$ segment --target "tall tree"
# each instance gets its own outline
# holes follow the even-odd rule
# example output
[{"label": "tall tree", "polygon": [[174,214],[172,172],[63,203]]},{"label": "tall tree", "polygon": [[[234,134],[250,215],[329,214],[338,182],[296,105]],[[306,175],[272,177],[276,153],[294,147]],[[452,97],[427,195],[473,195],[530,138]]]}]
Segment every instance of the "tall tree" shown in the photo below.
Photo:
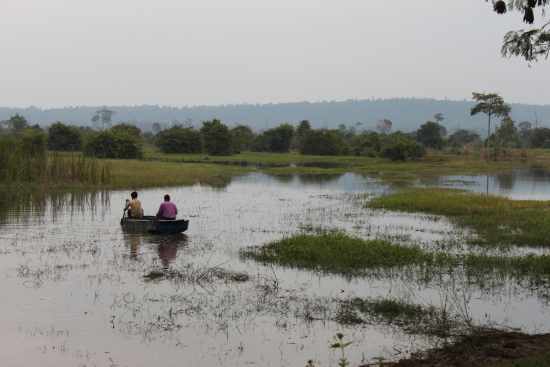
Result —
[{"label": "tall tree", "polygon": [[29,126],[28,122],[25,117],[22,116],[18,114],[14,114],[8,121],[7,119],[7,124],[8,128],[12,130],[17,132],[23,130]]},{"label": "tall tree", "polygon": [[[498,117],[507,117],[511,110],[511,107],[505,103],[502,97],[495,93],[477,93],[473,92],[473,98],[477,103],[471,110],[471,115],[473,116],[479,113],[485,113],[488,117],[488,132],[487,137],[491,137],[491,119],[493,116]],[[487,146],[487,139],[484,145]]]},{"label": "tall tree", "polygon": [[[504,43],[501,51],[503,56],[520,56],[524,58],[528,61],[535,61],[541,56],[548,57],[550,50],[550,21],[539,28],[524,29],[508,32],[504,37]],[[523,15],[523,21],[528,24],[533,24],[535,21],[535,11],[539,8],[544,15],[545,7],[550,4],[550,1],[544,0],[509,0],[506,2],[502,0],[492,0],[494,11],[501,15],[509,11],[520,11]]]},{"label": "tall tree", "polygon": [[96,111],[93,117],[92,118],[92,122],[101,124],[101,129],[104,131],[106,127],[110,127],[112,121],[112,117],[115,112],[106,108],[107,107],[103,107],[102,109]]}]

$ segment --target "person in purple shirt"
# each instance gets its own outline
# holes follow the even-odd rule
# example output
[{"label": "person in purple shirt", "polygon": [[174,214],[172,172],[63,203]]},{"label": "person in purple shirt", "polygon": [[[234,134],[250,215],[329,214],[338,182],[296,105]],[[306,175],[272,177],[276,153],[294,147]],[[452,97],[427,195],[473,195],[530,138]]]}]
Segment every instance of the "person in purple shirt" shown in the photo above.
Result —
[{"label": "person in purple shirt", "polygon": [[175,204],[170,201],[170,197],[167,193],[164,197],[164,201],[160,206],[158,211],[156,215],[157,219],[166,220],[175,220],[177,215],[177,208]]}]

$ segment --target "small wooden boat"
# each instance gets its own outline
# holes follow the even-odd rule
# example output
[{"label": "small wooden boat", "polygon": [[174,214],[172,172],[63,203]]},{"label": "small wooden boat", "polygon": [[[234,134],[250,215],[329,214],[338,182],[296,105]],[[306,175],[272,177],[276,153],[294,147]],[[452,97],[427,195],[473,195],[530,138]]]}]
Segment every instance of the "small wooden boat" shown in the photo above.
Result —
[{"label": "small wooden boat", "polygon": [[153,216],[145,216],[139,219],[129,218],[125,216],[121,220],[121,225],[124,230],[131,232],[142,232],[158,234],[172,234],[185,232],[188,229],[189,221],[181,219],[179,220],[160,220]]}]

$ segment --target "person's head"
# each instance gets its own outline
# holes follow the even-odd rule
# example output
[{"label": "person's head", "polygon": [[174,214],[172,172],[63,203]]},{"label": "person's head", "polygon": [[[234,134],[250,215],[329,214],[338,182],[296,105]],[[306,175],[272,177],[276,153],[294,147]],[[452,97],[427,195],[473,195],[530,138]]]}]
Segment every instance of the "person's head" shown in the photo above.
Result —
[{"label": "person's head", "polygon": [[167,193],[165,196],[164,194],[164,200],[165,202],[169,202],[170,201],[170,197]]},{"label": "person's head", "polygon": [[137,192],[135,191],[131,193],[131,197],[132,199],[136,199],[138,196]]}]

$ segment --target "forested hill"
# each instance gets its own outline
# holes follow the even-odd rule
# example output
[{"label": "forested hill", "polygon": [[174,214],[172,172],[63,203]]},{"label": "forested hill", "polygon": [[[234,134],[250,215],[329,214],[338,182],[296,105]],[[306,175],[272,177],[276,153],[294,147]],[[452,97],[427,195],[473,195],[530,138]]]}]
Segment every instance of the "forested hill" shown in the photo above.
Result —
[{"label": "forested hill", "polygon": [[[298,103],[225,105],[219,106],[171,107],[149,105],[135,106],[106,106],[116,112],[112,122],[132,122],[147,130],[154,121],[164,124],[190,122],[197,127],[201,121],[217,118],[229,125],[246,124],[257,130],[269,128],[284,122],[294,123],[306,119],[310,121],[314,127],[336,127],[341,124],[352,126],[361,121],[363,128],[374,128],[379,119],[390,119],[394,124],[394,130],[400,129],[406,131],[415,130],[421,124],[440,111],[445,117],[444,125],[451,131],[460,128],[474,129],[484,134],[486,123],[485,116],[470,117],[469,111],[474,102],[425,99],[403,99],[353,100],[334,102],[302,102]],[[50,109],[31,108],[0,108],[0,120],[4,120],[16,113],[23,115],[33,124],[37,123],[46,126],[56,121],[60,121],[80,125],[92,125],[91,119],[98,107],[85,106]],[[539,126],[550,126],[550,105],[538,106],[539,105],[512,104],[512,118],[517,121],[539,121]]]}]

